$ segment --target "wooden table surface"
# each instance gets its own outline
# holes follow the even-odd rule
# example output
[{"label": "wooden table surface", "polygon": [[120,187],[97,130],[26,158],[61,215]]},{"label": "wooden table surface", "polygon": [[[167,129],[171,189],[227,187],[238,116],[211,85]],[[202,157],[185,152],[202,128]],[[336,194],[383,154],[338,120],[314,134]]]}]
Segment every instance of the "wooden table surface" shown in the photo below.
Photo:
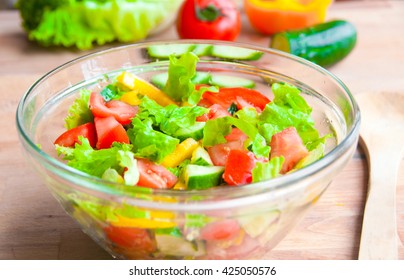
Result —
[{"label": "wooden table surface", "polygon": [[[112,258],[82,232],[77,225],[61,208],[45,186],[24,158],[18,139],[15,123],[15,111],[19,99],[32,83],[47,72],[60,64],[87,53],[56,48],[46,49],[28,41],[20,26],[19,14],[14,11],[0,11],[0,125],[1,129],[0,146],[0,259],[108,259]],[[277,247],[266,255],[265,259],[357,259],[364,205],[367,187],[367,161],[359,146],[351,161],[333,182],[327,191],[298,224]],[[404,91],[404,1],[385,1],[370,0],[334,2],[329,11],[327,19],[340,18],[351,21],[358,28],[358,43],[353,52],[343,61],[329,69],[347,84],[353,93],[380,90]],[[404,166],[401,164],[397,193],[397,215],[400,259],[404,259]],[[238,41],[267,46],[270,40],[269,36],[263,36],[253,31],[244,17],[243,29]],[[148,39],[177,39],[176,31],[172,28],[162,34]]]}]

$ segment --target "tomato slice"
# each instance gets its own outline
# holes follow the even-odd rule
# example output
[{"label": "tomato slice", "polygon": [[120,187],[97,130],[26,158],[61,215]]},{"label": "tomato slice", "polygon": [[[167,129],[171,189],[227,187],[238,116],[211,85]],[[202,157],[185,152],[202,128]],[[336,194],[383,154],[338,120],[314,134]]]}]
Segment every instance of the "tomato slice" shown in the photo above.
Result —
[{"label": "tomato slice", "polygon": [[256,160],[254,154],[251,152],[243,150],[230,150],[225,167],[225,172],[224,170],[223,178],[226,183],[230,185],[237,185],[250,183],[252,180],[252,170],[255,166]]},{"label": "tomato slice", "polygon": [[96,117],[94,120],[98,141],[97,139],[96,148],[101,149],[110,148],[114,142],[124,143],[129,144],[130,142],[129,138],[124,127],[112,116],[107,117],[103,118]]},{"label": "tomato slice", "polygon": [[137,108],[130,105],[124,102],[117,100],[112,100],[108,102],[105,102],[101,94],[92,91],[90,98],[90,108],[94,116],[97,117],[103,118],[107,117],[112,116],[120,123],[124,125],[129,124],[131,120],[137,113]]},{"label": "tomato slice", "polygon": [[155,242],[146,229],[133,228],[127,227],[123,227],[109,226],[103,229],[108,239],[113,243],[119,247],[145,253],[150,253],[155,251],[157,247]]},{"label": "tomato slice", "polygon": [[281,173],[285,173],[292,169],[298,161],[308,155],[308,151],[299,135],[297,131],[294,127],[290,127],[285,129],[282,131],[273,135],[270,144],[271,148],[271,152],[270,157],[272,158],[280,156],[284,156],[284,162],[282,166]]},{"label": "tomato slice", "polygon": [[224,108],[220,105],[218,104],[214,104],[209,107],[209,112],[203,115],[196,118],[196,121],[205,121],[214,119],[227,116],[231,116],[231,114]]},{"label": "tomato slice", "polygon": [[228,142],[237,141],[239,140],[244,141],[248,139],[248,137],[243,131],[238,128],[234,127],[231,131],[230,134],[226,135],[225,138],[227,141]]},{"label": "tomato slice", "polygon": [[247,104],[253,106],[262,111],[265,107],[270,101],[266,96],[259,92],[255,90],[247,88],[239,87],[234,88],[220,88],[219,92],[217,93],[207,91],[203,94],[203,98],[207,100],[213,104],[219,104],[226,109],[230,107],[232,103],[235,103],[240,109]]},{"label": "tomato slice", "polygon": [[226,220],[219,221],[207,224],[201,229],[200,234],[201,239],[207,240],[211,240],[220,241],[227,240],[233,238],[238,235],[239,231],[240,231],[240,227],[239,223],[235,220],[230,219],[226,219]]},{"label": "tomato slice", "polygon": [[175,185],[177,181],[177,177],[164,167],[160,165],[154,163],[146,159],[137,159],[138,166],[139,172],[139,178],[138,185],[141,186],[157,189],[167,189],[171,188]]},{"label": "tomato slice", "polygon": [[81,143],[78,139],[79,136],[83,136],[83,137],[87,138],[90,144],[93,148],[96,146],[97,138],[96,131],[94,123],[87,123],[71,129],[67,131],[62,134],[55,140],[54,144],[55,144],[66,147],[74,147],[75,143]]},{"label": "tomato slice", "polygon": [[240,139],[239,140],[215,145],[207,148],[210,157],[212,161],[215,166],[225,166],[227,161],[228,156],[231,150],[243,150],[244,148],[244,140]]}]

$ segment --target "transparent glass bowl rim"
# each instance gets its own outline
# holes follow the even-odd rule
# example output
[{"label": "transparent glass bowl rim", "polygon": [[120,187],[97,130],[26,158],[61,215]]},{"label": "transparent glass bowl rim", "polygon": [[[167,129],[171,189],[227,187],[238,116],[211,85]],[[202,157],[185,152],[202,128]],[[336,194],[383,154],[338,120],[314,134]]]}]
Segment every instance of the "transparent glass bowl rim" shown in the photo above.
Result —
[{"label": "transparent glass bowl rim", "polygon": [[[282,196],[305,186],[298,185],[299,181],[315,174],[330,165],[347,151],[351,145],[355,144],[359,133],[360,119],[360,113],[359,108],[352,94],[345,84],[337,77],[327,70],[309,61],[288,53],[247,43],[207,40],[169,40],[165,41],[150,41],[115,47],[87,54],[67,62],[55,68],[44,75],[34,83],[30,87],[21,98],[16,111],[16,119],[17,129],[21,140],[28,144],[29,149],[53,169],[48,170],[55,174],[54,168],[60,171],[55,175],[60,176],[62,172],[64,179],[73,183],[76,190],[109,200],[118,201],[124,201],[129,204],[147,207],[151,206],[164,209],[171,208],[188,210],[197,209],[218,209],[236,205],[249,205],[267,200],[268,192],[274,197]],[[117,52],[127,49],[141,49],[153,45],[161,45],[164,44],[201,44],[224,45],[250,49],[278,56],[291,61],[302,64],[319,72],[338,83],[347,95],[352,106],[353,118],[352,126],[340,143],[321,159],[303,168],[292,173],[265,181],[233,187],[220,187],[203,190],[174,190],[148,189],[145,193],[157,196],[177,197],[204,196],[226,198],[218,201],[212,201],[205,207],[201,206],[207,201],[200,201],[196,200],[191,203],[167,203],[148,201],[123,193],[111,193],[110,186],[114,184],[76,170],[44,152],[35,144],[26,131],[23,121],[25,102],[36,87],[53,75],[77,63],[112,52]],[[139,187],[139,193],[143,193],[145,188]],[[117,183],[116,187],[123,187]],[[84,183],[78,186],[77,182]]]}]

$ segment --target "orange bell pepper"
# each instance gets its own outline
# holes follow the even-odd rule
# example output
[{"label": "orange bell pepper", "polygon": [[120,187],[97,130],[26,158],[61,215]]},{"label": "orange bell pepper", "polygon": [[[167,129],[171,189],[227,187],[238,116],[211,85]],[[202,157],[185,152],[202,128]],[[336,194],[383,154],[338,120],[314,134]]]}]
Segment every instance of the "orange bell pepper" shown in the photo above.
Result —
[{"label": "orange bell pepper", "polygon": [[264,34],[272,35],[272,34],[288,30],[304,28],[316,24],[324,22],[327,9],[333,0],[244,0],[245,11],[252,26],[258,31]]}]

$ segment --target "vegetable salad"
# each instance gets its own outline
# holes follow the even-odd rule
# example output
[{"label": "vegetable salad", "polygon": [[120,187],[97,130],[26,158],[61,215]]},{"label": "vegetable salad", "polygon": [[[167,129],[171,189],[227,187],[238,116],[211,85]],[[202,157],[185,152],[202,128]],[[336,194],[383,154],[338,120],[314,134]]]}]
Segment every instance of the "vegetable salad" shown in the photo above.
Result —
[{"label": "vegetable salad", "polygon": [[[171,189],[175,191],[203,190],[216,187],[229,188],[270,179],[299,169],[323,157],[326,137],[319,134],[311,117],[312,110],[300,93],[299,89],[289,84],[275,83],[271,86],[273,99],[255,89],[255,82],[244,78],[220,75],[216,73],[198,72],[196,67],[199,59],[193,52],[186,52],[179,57],[171,55],[167,73],[159,73],[147,81],[126,70],[104,83],[102,89],[91,91],[84,88],[70,107],[65,120],[66,131],[55,140],[55,146],[58,153],[68,165],[80,171],[110,182],[150,189]],[[240,247],[253,249],[260,247],[254,239],[264,231],[264,227],[278,220],[280,213],[275,209],[266,212],[264,216],[243,217],[239,219],[218,219],[208,215],[196,213],[185,214],[178,224],[176,214],[168,211],[152,210],[124,204],[118,208],[78,198],[73,198],[79,215],[89,215],[102,223],[103,233],[114,247],[128,257],[139,258],[166,256],[178,258],[205,258],[232,257],[226,253],[233,252],[236,258],[242,257],[237,253]]]},{"label": "vegetable salad", "polygon": [[[301,95],[299,90],[291,85],[275,83],[271,86],[274,97],[272,101],[265,95],[253,89],[244,87],[221,87],[210,85],[208,81],[216,79],[207,76],[205,84],[194,84],[193,79],[197,76],[196,67],[198,57],[189,51],[179,58],[171,57],[166,83],[159,84],[160,89],[129,72],[123,72],[99,92],[86,90],[81,91],[81,95],[70,108],[69,113],[65,120],[67,129],[55,142],[58,153],[62,154],[68,165],[86,173],[109,181],[160,189],[204,189],[221,185],[240,185],[270,179],[305,165],[308,158],[312,161],[322,157],[325,138],[320,136],[310,115],[311,109]],[[238,83],[228,78],[228,83]]]}]

